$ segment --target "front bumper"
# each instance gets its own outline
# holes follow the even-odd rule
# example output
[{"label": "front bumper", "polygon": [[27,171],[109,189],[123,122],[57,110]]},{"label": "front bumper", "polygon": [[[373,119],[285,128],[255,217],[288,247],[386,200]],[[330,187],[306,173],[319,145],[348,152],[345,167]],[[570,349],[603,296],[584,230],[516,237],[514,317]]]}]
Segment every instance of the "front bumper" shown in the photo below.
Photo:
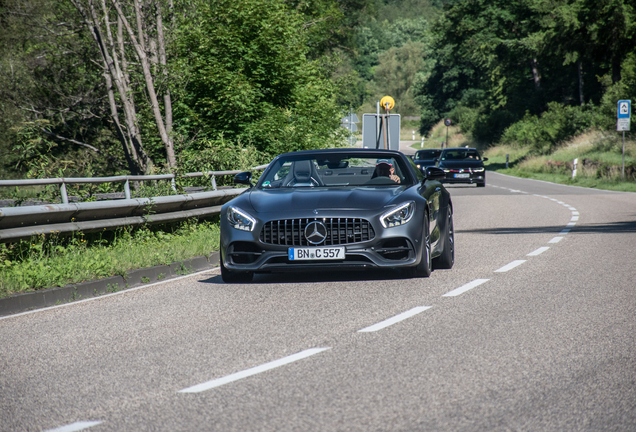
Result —
[{"label": "front bumper", "polygon": [[[384,229],[379,222],[373,222],[375,237],[368,241],[336,245],[345,247],[345,258],[338,260],[295,261],[289,259],[288,248],[298,246],[277,245],[261,242],[260,233],[264,223],[260,220],[253,232],[249,232],[237,230],[222,222],[221,253],[225,267],[229,270],[237,272],[272,272],[295,271],[311,269],[335,269],[394,268],[411,267],[418,264],[421,258],[421,243],[423,224],[423,217],[415,217],[405,225]],[[330,247],[321,244],[320,247]]]},{"label": "front bumper", "polygon": [[[456,170],[452,170],[446,173],[446,177],[440,181],[443,183],[452,184],[480,184],[485,183],[486,180],[485,171],[479,172],[471,172],[467,170],[462,171]],[[463,175],[467,174],[469,175],[467,177],[463,177]]]}]

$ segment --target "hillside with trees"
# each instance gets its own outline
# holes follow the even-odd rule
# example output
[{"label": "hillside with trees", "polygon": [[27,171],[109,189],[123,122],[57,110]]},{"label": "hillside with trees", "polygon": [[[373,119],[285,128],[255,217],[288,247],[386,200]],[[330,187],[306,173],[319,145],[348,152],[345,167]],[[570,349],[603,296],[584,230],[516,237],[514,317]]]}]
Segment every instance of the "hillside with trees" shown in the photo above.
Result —
[{"label": "hillside with trees", "polygon": [[396,113],[421,116],[420,131],[424,135],[442,118],[451,117],[467,137],[483,146],[500,142],[532,147],[535,152],[546,153],[573,135],[592,128],[613,129],[617,99],[636,99],[636,12],[630,0],[313,0],[60,0],[5,0],[0,5],[0,176],[4,178],[179,172],[244,167],[266,161],[279,152],[342,145],[346,136],[338,121],[345,110],[375,111],[375,101],[388,93],[396,99]]}]

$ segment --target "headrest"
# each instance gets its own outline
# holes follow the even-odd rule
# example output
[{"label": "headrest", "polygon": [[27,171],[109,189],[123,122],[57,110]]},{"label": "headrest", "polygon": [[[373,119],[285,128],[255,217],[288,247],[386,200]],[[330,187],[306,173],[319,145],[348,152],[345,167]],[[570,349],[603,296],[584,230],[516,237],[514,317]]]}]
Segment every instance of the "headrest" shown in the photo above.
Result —
[{"label": "headrest", "polygon": [[297,183],[306,183],[310,182],[312,170],[311,161],[307,160],[298,161],[294,162],[293,168],[293,172],[294,178]]}]

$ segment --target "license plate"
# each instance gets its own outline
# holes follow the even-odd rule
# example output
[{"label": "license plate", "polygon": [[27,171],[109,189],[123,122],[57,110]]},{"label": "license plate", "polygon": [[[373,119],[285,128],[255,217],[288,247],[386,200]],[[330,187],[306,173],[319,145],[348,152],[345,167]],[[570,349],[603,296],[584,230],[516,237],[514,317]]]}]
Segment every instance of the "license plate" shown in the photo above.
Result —
[{"label": "license plate", "polygon": [[470,176],[470,174],[466,173],[462,173],[458,174],[455,174],[454,177],[457,178],[469,178]]},{"label": "license plate", "polygon": [[345,258],[345,247],[332,247],[328,248],[318,247],[313,247],[311,248],[288,248],[288,254],[289,260],[336,260]]}]

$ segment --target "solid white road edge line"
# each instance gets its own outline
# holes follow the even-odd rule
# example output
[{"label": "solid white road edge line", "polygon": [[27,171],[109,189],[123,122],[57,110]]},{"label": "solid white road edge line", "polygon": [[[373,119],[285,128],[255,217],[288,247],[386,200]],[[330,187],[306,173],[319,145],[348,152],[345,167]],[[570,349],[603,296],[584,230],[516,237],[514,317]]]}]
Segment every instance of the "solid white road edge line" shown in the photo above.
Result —
[{"label": "solid white road edge line", "polygon": [[179,391],[179,393],[196,393],[205,391],[217,387],[276,368],[308,357],[332,348],[328,347],[325,347],[323,348],[313,348],[276,360],[248,369],[229,375],[190,387]]},{"label": "solid white road edge line", "polygon": [[186,275],[164,280],[150,284],[144,285],[137,287],[124,289],[118,292],[100,295],[99,296],[75,301],[68,303],[47,307],[0,317],[0,320],[17,317],[24,315],[36,313],[58,308],[72,306],[91,301],[98,300],[112,296],[125,294],[139,290],[167,283],[176,281],[190,277],[208,273],[219,269],[221,267],[214,267],[208,269]]},{"label": "solid white road edge line", "polygon": [[78,431],[92,427],[103,423],[102,421],[79,421],[74,423],[56,428],[47,430],[44,432],[73,432]]},{"label": "solid white road edge line", "polygon": [[548,250],[550,248],[548,247],[541,247],[536,250],[526,255],[529,256],[535,256],[539,255],[544,252]]},{"label": "solid white road edge line", "polygon": [[497,272],[506,272],[526,262],[526,260],[516,260],[494,271]]},{"label": "solid white road edge line", "polygon": [[416,307],[407,311],[373,325],[362,329],[357,332],[374,332],[385,328],[399,322],[411,317],[424,311],[431,308],[431,306],[423,306],[419,307]]},{"label": "solid white road edge line", "polygon": [[563,239],[563,237],[558,237],[558,236],[553,238],[547,243],[557,243]]},{"label": "solid white road edge line", "polygon": [[477,279],[473,281],[472,281],[443,295],[443,297],[452,297],[457,296],[463,293],[484,283],[488,281],[490,279]]}]

